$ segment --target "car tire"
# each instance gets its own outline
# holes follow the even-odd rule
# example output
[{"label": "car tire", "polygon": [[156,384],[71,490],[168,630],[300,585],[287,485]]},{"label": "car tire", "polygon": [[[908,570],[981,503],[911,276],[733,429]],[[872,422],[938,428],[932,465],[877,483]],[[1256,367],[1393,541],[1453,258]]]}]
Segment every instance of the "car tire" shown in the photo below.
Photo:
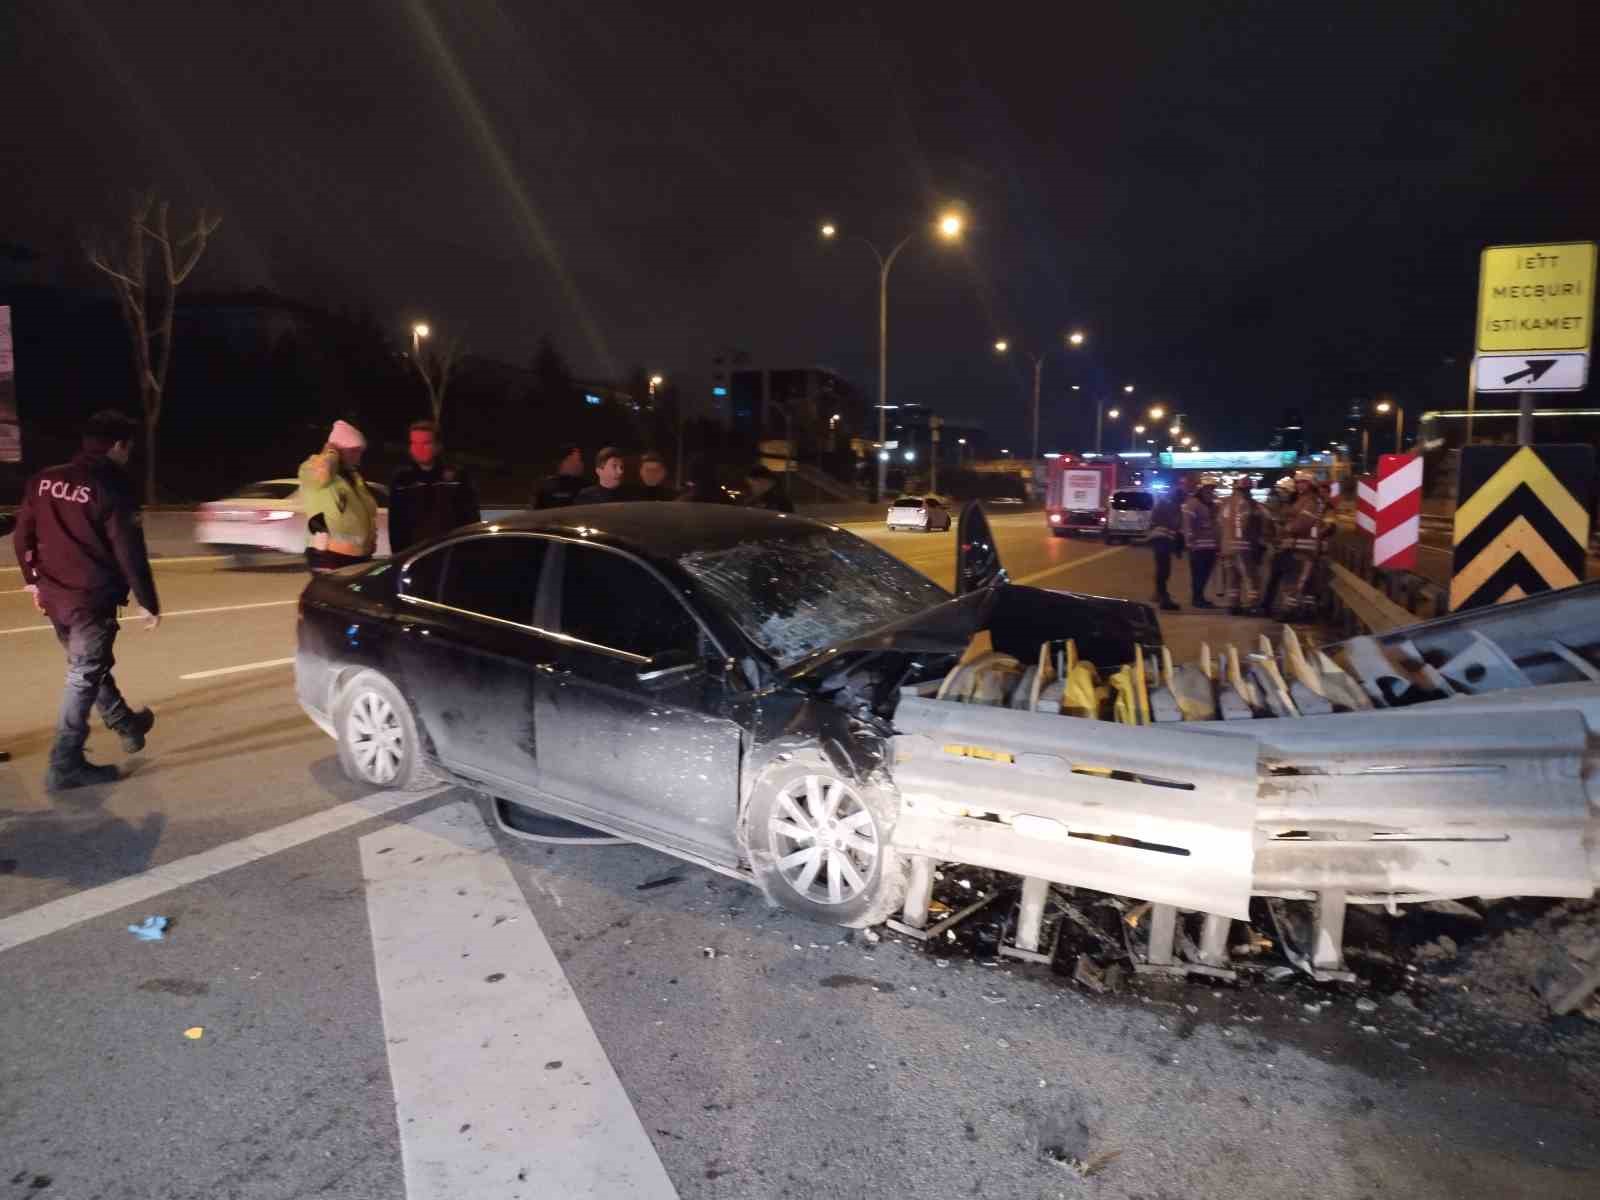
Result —
[{"label": "car tire", "polygon": [[[879,924],[903,907],[908,884],[908,863],[890,844],[899,804],[896,792],[844,777],[821,751],[811,750],[789,755],[763,769],[754,783],[740,836],[756,880],[770,903],[822,922],[859,929]],[[800,858],[808,850],[820,850],[820,854]],[[819,836],[831,844],[819,847]]]},{"label": "car tire", "polygon": [[370,670],[359,673],[340,693],[335,706],[334,720],[340,766],[348,777],[362,784],[404,791],[421,791],[441,781],[426,763],[419,731],[411,708],[389,680]]}]

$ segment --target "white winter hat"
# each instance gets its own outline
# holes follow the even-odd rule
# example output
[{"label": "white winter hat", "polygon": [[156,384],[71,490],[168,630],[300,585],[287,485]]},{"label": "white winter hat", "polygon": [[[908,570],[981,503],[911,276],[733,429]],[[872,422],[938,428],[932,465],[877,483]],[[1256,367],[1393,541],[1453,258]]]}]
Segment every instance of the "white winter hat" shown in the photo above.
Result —
[{"label": "white winter hat", "polygon": [[328,445],[343,450],[365,449],[367,443],[361,432],[352,425],[343,420],[336,420],[328,437]]}]

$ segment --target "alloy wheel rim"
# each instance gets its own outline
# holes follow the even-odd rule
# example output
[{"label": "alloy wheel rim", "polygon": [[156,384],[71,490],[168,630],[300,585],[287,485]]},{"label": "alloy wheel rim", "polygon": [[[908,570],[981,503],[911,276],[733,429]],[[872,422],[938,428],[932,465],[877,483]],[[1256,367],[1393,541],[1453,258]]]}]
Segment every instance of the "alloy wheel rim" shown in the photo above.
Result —
[{"label": "alloy wheel rim", "polygon": [[818,905],[840,906],[865,896],[876,874],[882,851],[875,818],[859,795],[846,782],[827,775],[807,774],[788,783],[779,793],[767,826],[779,873],[797,894]]},{"label": "alloy wheel rim", "polygon": [[403,728],[393,705],[383,696],[373,691],[363,691],[353,701],[347,723],[350,748],[359,772],[367,781],[383,784],[392,782],[397,776],[405,753],[405,740]]}]

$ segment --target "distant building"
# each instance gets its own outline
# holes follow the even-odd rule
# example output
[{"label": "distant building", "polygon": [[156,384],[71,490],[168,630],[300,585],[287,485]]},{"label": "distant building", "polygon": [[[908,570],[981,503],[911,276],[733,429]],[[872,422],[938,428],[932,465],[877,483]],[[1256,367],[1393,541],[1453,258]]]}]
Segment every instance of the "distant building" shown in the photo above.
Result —
[{"label": "distant building", "polygon": [[[764,368],[729,363],[722,365],[726,383],[718,383],[717,362],[714,358],[713,402],[727,401],[727,425],[735,436],[756,443],[773,439],[787,439],[793,433],[797,455],[815,451],[844,451],[857,438],[868,432],[869,405],[858,389],[826,367]],[[717,394],[717,387],[726,388],[726,396]]]}]

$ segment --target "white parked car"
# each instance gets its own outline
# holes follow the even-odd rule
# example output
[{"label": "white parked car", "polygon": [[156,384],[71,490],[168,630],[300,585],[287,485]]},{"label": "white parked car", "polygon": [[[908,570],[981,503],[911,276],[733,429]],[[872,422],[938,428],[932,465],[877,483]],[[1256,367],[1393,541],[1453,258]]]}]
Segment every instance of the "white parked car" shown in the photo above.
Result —
[{"label": "white parked car", "polygon": [[903,496],[895,500],[888,510],[887,523],[889,529],[912,529],[929,532],[948,531],[951,527],[950,507],[936,495],[921,496]]},{"label": "white parked car", "polygon": [[[306,518],[301,504],[299,482],[295,479],[275,479],[250,483],[227,498],[203,504],[197,509],[194,541],[217,552],[239,554],[274,552],[295,555],[304,554],[307,540]],[[385,486],[368,481],[368,486],[379,505],[377,556],[390,554],[388,534],[388,491]]]},{"label": "white parked car", "polygon": [[1112,494],[1104,528],[1105,541],[1109,545],[1124,541],[1141,540],[1147,536],[1152,523],[1155,498],[1153,492],[1141,489],[1119,489]]}]

